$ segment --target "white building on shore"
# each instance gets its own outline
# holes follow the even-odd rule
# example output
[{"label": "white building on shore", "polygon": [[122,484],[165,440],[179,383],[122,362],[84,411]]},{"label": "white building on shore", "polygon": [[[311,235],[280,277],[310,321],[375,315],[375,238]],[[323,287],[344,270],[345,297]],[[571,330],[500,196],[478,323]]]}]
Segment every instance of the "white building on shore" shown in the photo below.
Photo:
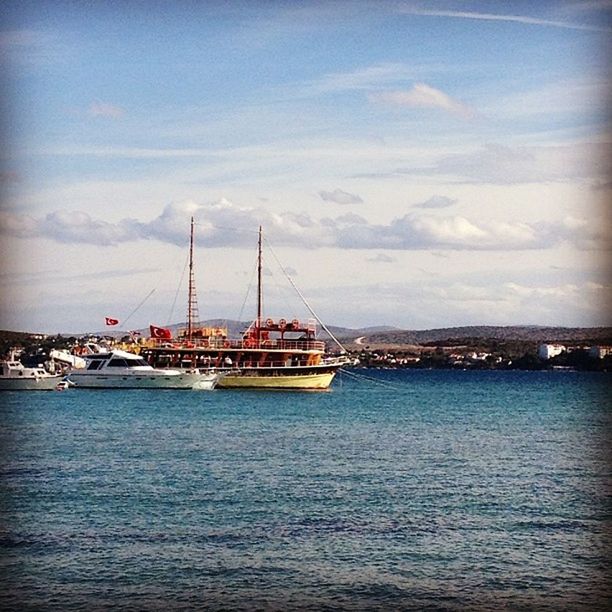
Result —
[{"label": "white building on shore", "polygon": [[538,357],[543,360],[548,360],[557,355],[561,354],[567,350],[564,345],[556,344],[543,344],[538,347]]},{"label": "white building on shore", "polygon": [[602,359],[608,355],[612,354],[612,346],[592,346],[589,350],[589,356],[596,359]]}]

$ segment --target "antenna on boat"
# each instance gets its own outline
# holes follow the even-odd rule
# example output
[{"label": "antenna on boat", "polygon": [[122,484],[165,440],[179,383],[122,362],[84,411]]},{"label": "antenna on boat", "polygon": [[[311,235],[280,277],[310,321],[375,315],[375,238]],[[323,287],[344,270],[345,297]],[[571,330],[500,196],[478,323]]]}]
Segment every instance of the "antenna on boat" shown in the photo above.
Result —
[{"label": "antenna on boat", "polygon": [[190,234],[189,267],[189,278],[188,301],[187,324],[187,339],[191,341],[193,332],[194,321],[198,320],[199,316],[197,298],[195,287],[195,280],[193,266],[194,225],[194,216],[191,217]]}]

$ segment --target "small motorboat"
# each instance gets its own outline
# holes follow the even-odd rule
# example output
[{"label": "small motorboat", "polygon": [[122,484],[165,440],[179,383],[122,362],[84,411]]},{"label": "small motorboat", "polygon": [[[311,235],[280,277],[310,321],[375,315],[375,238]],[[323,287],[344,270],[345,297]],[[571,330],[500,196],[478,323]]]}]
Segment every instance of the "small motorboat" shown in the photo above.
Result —
[{"label": "small motorboat", "polygon": [[56,384],[55,389],[58,391],[62,391],[66,390],[72,386],[68,380],[64,379],[62,379]]},{"label": "small motorboat", "polygon": [[34,367],[26,367],[16,358],[15,351],[11,351],[9,358],[0,362],[1,366],[0,381],[0,390],[54,390],[59,381],[63,379],[63,374],[51,374],[41,365]]}]

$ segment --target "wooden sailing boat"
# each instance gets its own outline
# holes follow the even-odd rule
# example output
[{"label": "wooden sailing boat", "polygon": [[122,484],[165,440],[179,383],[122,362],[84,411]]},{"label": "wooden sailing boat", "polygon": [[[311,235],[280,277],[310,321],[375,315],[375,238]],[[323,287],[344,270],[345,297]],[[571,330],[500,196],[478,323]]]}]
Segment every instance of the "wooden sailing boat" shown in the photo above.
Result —
[{"label": "wooden sailing boat", "polygon": [[217,388],[252,388],[321,390],[329,387],[337,371],[346,361],[344,357],[327,357],[325,343],[316,339],[316,318],[307,321],[264,318],[263,310],[262,257],[262,228],[259,227],[257,269],[257,317],[240,338],[230,339],[225,328],[198,328],[195,324],[195,314],[197,307],[193,274],[193,236],[194,222],[191,218],[191,227],[189,268],[190,274],[187,327],[177,340],[151,338],[141,352],[148,362],[157,367],[226,368],[227,372],[220,380]]}]

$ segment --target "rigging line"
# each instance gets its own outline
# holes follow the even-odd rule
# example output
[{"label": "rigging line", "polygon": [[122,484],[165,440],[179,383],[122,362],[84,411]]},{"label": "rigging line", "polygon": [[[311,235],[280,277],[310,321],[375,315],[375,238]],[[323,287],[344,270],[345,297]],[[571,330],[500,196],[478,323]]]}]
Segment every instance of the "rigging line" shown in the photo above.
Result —
[{"label": "rigging line", "polygon": [[123,321],[121,326],[124,326],[126,322],[130,319],[151,296],[156,290],[156,288],[153,288],[149,293],[132,311]]},{"label": "rigging line", "polygon": [[270,270],[276,291],[276,296],[280,297],[284,303],[285,312],[288,314],[292,313],[296,318],[298,313],[295,310],[295,299],[293,304],[291,304],[288,298],[288,290],[286,286],[281,285],[278,281],[278,275],[274,275],[274,273]]},{"label": "rigging line", "polygon": [[169,325],[174,312],[179,293],[181,289],[185,274],[188,264],[189,259],[187,256],[184,266],[175,295],[168,318],[167,317],[166,325]]},{"label": "rigging line", "polygon": [[366,381],[381,385],[387,387],[395,389],[401,388],[401,386],[396,384],[389,381],[385,381],[364,375],[355,373],[345,369],[346,368],[342,368],[338,371],[343,374],[353,378],[360,382]]},{"label": "rigging line", "polygon": [[318,316],[314,311],[292,279],[287,273],[272,248],[268,240],[264,238],[270,251],[273,255],[279,266],[307,308],[312,315],[335,343],[346,353],[346,349]]},{"label": "rigging line", "polygon": [[256,262],[251,272],[251,276],[245,297],[242,304],[238,317],[238,321],[242,322],[242,318],[245,307],[253,285],[253,279],[255,275],[257,267]]}]

